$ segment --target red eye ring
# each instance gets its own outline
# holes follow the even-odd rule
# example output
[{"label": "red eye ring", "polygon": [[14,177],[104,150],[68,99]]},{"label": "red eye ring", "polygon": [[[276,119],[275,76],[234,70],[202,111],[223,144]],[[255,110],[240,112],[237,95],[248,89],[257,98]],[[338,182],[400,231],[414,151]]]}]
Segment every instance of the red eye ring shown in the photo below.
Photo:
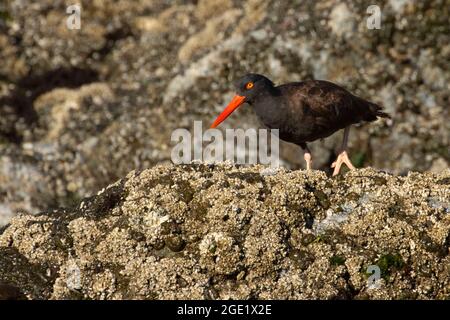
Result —
[{"label": "red eye ring", "polygon": [[253,82],[248,82],[246,85],[246,89],[248,90],[252,88],[253,88],[254,84]]}]

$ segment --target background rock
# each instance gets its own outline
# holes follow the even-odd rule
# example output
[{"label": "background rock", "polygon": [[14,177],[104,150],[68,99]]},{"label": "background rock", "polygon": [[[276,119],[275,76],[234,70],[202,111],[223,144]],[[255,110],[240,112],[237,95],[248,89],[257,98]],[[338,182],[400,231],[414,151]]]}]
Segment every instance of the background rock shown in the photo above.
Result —
[{"label": "background rock", "polygon": [[[127,174],[131,170],[148,168],[156,164],[170,162],[170,135],[175,128],[192,128],[193,120],[202,120],[207,127],[233,94],[232,81],[248,71],[266,74],[276,83],[313,78],[327,79],[341,84],[357,94],[381,104],[392,114],[393,120],[353,129],[350,139],[350,153],[357,166],[372,166],[397,174],[405,174],[410,170],[442,171],[449,165],[449,86],[448,57],[450,52],[448,14],[449,7],[444,0],[426,1],[381,1],[382,22],[380,30],[368,30],[366,25],[368,1],[337,2],[328,0],[279,2],[262,0],[241,1],[124,1],[82,1],[81,30],[69,30],[66,26],[66,6],[73,3],[61,0],[11,1],[0,5],[0,179],[0,224],[5,224],[17,212],[33,213],[74,204]],[[312,145],[316,168],[328,170],[342,135],[338,134]],[[256,118],[249,108],[243,107],[223,127],[257,127]],[[281,147],[284,164],[293,169],[303,166],[301,153],[297,147],[285,144]]]},{"label": "background rock", "polygon": [[[84,199],[77,207],[34,215],[19,215],[13,218],[10,226],[0,232],[0,281],[12,292],[30,299],[251,299],[449,299],[450,292],[450,169],[439,173],[412,173],[404,178],[368,169],[354,170],[339,178],[327,178],[323,172],[289,171],[282,169],[268,176],[262,166],[243,167],[194,164],[178,166],[159,166],[143,171],[134,171],[92,197]],[[377,289],[368,289],[367,267],[377,264],[381,273]]]}]

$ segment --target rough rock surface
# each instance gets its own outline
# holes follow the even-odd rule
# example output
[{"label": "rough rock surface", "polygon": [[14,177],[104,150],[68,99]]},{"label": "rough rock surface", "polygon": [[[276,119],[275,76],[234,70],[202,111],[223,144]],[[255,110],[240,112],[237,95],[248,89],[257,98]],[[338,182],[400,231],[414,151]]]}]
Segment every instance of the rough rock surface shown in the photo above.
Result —
[{"label": "rough rock surface", "polygon": [[[8,298],[53,299],[229,299],[314,299],[450,299],[450,169],[439,173],[411,173],[403,177],[367,169],[356,170],[335,178],[329,178],[323,172],[264,168],[260,166],[238,167],[227,164],[215,165],[192,164],[177,166],[159,166],[143,171],[135,171],[72,208],[50,211],[36,215],[22,214],[13,218],[10,225],[0,232],[0,297]],[[380,267],[381,277],[376,283],[379,288],[369,288],[367,268],[372,265]]]},{"label": "rough rock surface", "polygon": [[[315,78],[337,82],[359,95],[384,105],[394,118],[392,122],[378,122],[365,127],[352,129],[349,152],[357,166],[371,166],[397,174],[406,174],[409,170],[438,172],[448,168],[450,159],[449,85],[450,25],[448,21],[450,7],[447,0],[419,1],[378,1],[382,15],[381,29],[367,29],[368,7],[373,1],[359,0],[355,1],[181,0],[126,0],[82,1],[81,30],[69,30],[66,26],[66,7],[73,2],[60,0],[21,1],[10,0],[0,3],[0,159],[0,225],[6,224],[17,211],[31,213],[74,204],[135,169],[141,170],[170,160],[170,135],[175,128],[191,128],[194,120],[202,120],[206,128],[232,95],[232,81],[248,71],[268,74],[275,83]],[[337,134],[312,146],[316,168],[329,168],[341,136]],[[256,120],[249,108],[243,107],[224,126],[243,127],[256,126]],[[299,149],[285,144],[282,148],[283,160],[293,169],[303,165]]]}]

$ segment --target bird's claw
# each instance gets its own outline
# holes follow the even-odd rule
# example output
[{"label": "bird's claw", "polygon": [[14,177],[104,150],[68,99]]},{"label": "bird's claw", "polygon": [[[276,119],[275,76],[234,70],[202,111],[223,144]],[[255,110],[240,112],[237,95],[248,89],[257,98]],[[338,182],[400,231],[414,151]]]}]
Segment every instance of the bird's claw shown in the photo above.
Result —
[{"label": "bird's claw", "polygon": [[335,162],[332,163],[331,168],[334,168],[333,175],[333,176],[337,176],[335,175],[339,174],[342,164],[345,164],[350,170],[354,170],[355,168],[348,157],[347,153],[346,151],[342,151],[338,156]]}]

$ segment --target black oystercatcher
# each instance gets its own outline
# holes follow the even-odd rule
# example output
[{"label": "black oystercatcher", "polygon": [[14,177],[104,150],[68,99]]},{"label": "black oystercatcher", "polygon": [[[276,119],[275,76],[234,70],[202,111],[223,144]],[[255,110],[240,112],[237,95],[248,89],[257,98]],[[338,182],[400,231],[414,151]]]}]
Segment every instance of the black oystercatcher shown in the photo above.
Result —
[{"label": "black oystercatcher", "polygon": [[337,175],[343,163],[351,169],[355,169],[346,152],[349,129],[352,124],[375,121],[378,117],[389,118],[388,114],[382,111],[382,107],[352,94],[343,88],[333,83],[327,81],[315,80],[296,82],[275,86],[272,81],[262,75],[256,74],[247,74],[235,83],[237,94],[229,104],[213,123],[211,128],[215,128],[243,103],[247,103],[251,105],[264,126],[270,129],[279,129],[279,136],[282,140],[299,145],[305,152],[304,157],[307,166],[307,170],[311,169],[312,158],[307,143],[329,136],[340,129],[344,129],[344,137],[341,149],[336,161],[331,165],[334,170],[333,175]]}]

